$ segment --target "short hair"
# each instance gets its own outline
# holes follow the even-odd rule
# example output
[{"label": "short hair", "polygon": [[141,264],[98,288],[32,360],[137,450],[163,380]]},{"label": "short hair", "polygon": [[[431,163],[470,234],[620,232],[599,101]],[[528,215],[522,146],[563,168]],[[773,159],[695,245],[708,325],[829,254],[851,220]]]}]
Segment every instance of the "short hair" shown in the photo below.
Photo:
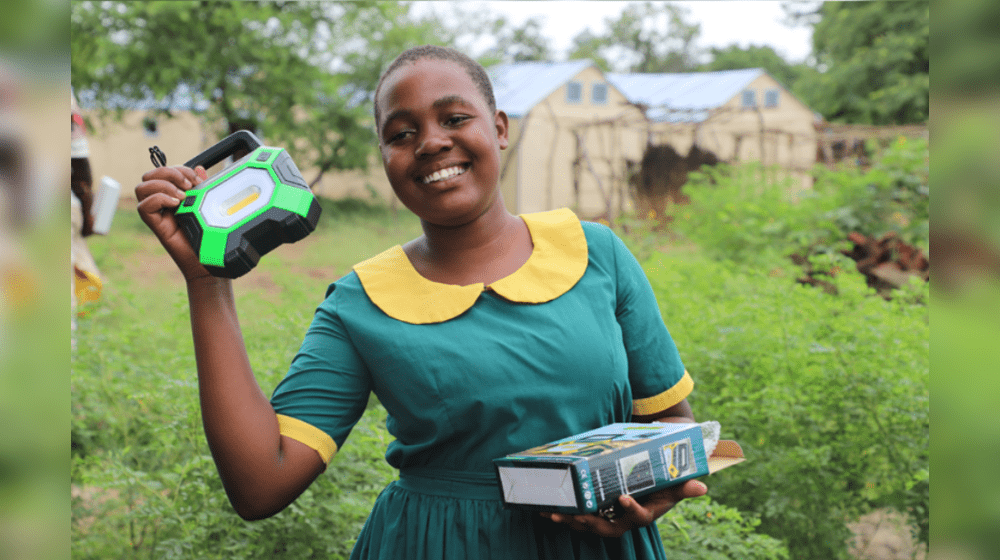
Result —
[{"label": "short hair", "polygon": [[383,73],[378,82],[374,95],[374,113],[376,129],[380,124],[379,94],[383,83],[390,74],[405,64],[412,63],[425,59],[442,60],[456,63],[462,67],[472,80],[483,97],[492,113],[496,113],[496,102],[491,83],[484,67],[468,56],[452,48],[433,45],[423,45],[408,49],[395,58]]}]

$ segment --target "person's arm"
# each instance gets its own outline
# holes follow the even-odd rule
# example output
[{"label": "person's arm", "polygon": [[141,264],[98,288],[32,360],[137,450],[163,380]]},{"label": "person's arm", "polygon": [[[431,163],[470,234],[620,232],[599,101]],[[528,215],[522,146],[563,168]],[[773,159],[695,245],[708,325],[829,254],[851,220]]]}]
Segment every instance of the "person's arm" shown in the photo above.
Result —
[{"label": "person's arm", "polygon": [[184,199],[185,192],[206,178],[204,170],[194,171],[186,167],[157,168],[145,174],[136,190],[139,215],[156,235],[181,270],[187,285],[198,374],[200,400],[205,433],[226,492],[237,513],[245,519],[259,519],[275,514],[294,500],[326,467],[318,452],[307,446],[280,434],[275,412],[253,376],[239,324],[230,280],[212,276],[201,264],[174,220],[172,211]]},{"label": "person's arm", "polygon": [[92,178],[91,169],[88,158],[71,158],[71,191],[77,197],[81,204],[81,209],[83,216],[83,225],[80,232],[83,237],[90,236],[93,232],[94,219],[92,214],[93,198]]}]

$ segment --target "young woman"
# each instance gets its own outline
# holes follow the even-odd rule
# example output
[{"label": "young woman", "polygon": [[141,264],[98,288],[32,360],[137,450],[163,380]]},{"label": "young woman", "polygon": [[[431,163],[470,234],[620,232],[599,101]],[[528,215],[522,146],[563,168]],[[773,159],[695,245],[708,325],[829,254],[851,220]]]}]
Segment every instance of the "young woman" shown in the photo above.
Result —
[{"label": "young woman", "polygon": [[205,431],[225,487],[237,512],[247,520],[271,516],[289,504],[323,471],[362,414],[372,390],[388,411],[387,429],[395,438],[385,456],[401,475],[379,497],[353,552],[353,558],[664,558],[654,521],[683,498],[704,495],[706,487],[696,480],[637,500],[622,496],[623,516],[614,522],[592,515],[539,514],[504,509],[491,462],[494,458],[617,421],[695,421],[685,398],[692,387],[641,268],[619,239],[606,227],[580,221],[567,209],[515,217],[506,211],[498,186],[501,152],[508,144],[508,117],[496,108],[490,83],[481,65],[452,49],[422,46],[402,53],[383,74],[375,95],[376,127],[385,171],[399,199],[420,218],[424,235],[356,265],[353,271],[331,285],[286,376],[268,400],[253,377],[238,324],[230,281],[208,275],[178,229],[170,211],[205,177],[204,169],[159,168],[147,173],[136,190],[140,214],[176,262],[187,280]]}]

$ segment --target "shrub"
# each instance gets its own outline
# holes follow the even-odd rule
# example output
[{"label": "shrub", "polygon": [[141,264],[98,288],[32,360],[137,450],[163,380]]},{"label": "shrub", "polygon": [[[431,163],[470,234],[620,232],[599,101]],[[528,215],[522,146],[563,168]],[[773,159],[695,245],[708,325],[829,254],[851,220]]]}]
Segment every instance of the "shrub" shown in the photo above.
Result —
[{"label": "shrub", "polygon": [[896,232],[902,240],[926,251],[928,247],[929,184],[928,179],[928,147],[926,141],[901,138],[878,155],[870,169],[846,167],[834,170],[817,165],[813,189],[797,191],[790,180],[775,179],[776,174],[753,163],[730,166],[705,167],[699,172],[690,174],[687,190],[692,202],[676,211],[674,229],[695,243],[712,258],[729,260],[753,266],[773,267],[794,251],[803,254],[831,254],[848,247],[847,235],[853,231],[875,238],[889,232]]},{"label": "shrub", "polygon": [[744,272],[734,264],[659,254],[644,263],[667,324],[697,385],[689,399],[698,418],[720,420],[725,436],[741,443],[748,461],[709,477],[710,495],[720,503],[760,516],[759,531],[784,540],[794,558],[838,558],[846,556],[847,520],[886,505],[908,513],[919,526],[921,542],[927,542],[929,408],[928,319],[926,307],[876,298],[860,276],[838,276],[839,297],[804,286],[790,285],[787,277]]},{"label": "shrub", "polygon": [[679,560],[784,560],[789,557],[787,548],[780,540],[758,533],[754,529],[761,523],[754,514],[744,514],[733,508],[714,502],[706,496],[699,498],[685,500],[661,518],[658,523],[662,541],[668,558]]}]

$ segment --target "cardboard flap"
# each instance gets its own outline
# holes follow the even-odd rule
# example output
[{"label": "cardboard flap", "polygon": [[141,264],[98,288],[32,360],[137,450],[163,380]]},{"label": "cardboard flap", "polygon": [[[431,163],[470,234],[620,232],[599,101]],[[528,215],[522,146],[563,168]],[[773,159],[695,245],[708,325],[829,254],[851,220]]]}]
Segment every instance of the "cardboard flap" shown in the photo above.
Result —
[{"label": "cardboard flap", "polygon": [[739,444],[731,440],[719,440],[719,441],[712,455],[708,460],[709,473],[711,474],[728,467],[745,461],[742,450]]}]

